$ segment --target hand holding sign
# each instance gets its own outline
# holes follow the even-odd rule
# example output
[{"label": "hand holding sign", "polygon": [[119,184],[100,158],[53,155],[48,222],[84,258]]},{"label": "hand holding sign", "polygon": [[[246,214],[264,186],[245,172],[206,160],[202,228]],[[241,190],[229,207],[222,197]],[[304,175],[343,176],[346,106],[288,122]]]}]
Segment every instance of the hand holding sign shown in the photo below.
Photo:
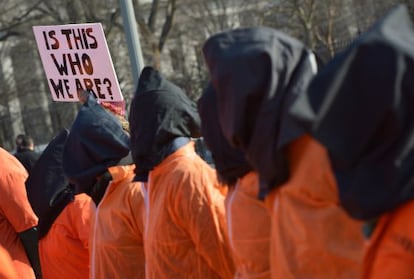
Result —
[{"label": "hand holding sign", "polygon": [[47,77],[53,100],[58,101],[78,101],[78,96],[77,92],[81,90],[88,90],[92,91],[97,99],[105,101],[122,101],[123,97],[121,93],[101,24],[97,23],[92,23],[88,24],[77,24],[54,26],[34,26],[33,29],[44,69]]}]

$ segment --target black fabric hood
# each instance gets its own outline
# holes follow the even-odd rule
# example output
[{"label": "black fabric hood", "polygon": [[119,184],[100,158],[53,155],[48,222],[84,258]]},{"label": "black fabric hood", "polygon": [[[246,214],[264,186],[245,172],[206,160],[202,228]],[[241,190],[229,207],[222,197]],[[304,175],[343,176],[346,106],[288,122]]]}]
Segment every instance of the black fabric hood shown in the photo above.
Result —
[{"label": "black fabric hood", "polygon": [[198,108],[201,119],[201,132],[205,142],[212,154],[216,170],[221,181],[228,185],[232,185],[236,182],[238,178],[242,177],[252,169],[244,156],[244,154],[241,149],[232,147],[227,141],[224,136],[218,119],[217,104],[214,89],[210,83],[203,93],[198,102]]},{"label": "black fabric hood", "polygon": [[119,161],[129,153],[129,136],[124,132],[120,123],[113,115],[100,106],[92,96],[89,96],[87,102],[81,107],[73,124],[64,148],[63,155],[63,165],[64,173],[75,186],[77,193],[83,192],[87,193],[96,181],[96,177],[106,171],[108,167],[117,165]]},{"label": "black fabric hood", "polygon": [[[70,131],[65,129],[60,132],[48,145],[36,163],[30,175],[26,181],[27,196],[32,207],[39,220],[38,225],[39,239],[46,235],[54,221],[69,202],[73,201],[74,195],[67,179],[64,175],[62,165],[62,160],[63,148]],[[51,203],[52,199],[57,201]],[[55,197],[59,197],[58,201]]]},{"label": "black fabric hood", "polygon": [[350,215],[359,219],[367,219],[374,218],[398,206],[408,200],[414,198],[414,81],[414,30],[406,7],[399,4],[345,50],[327,64],[312,82],[307,93],[298,98],[291,112],[328,150],[338,182],[341,202]]},{"label": "black fabric hood", "polygon": [[146,174],[162,161],[169,153],[171,141],[178,137],[200,137],[200,121],[196,106],[181,89],[165,78],[156,70],[151,67],[145,67],[140,76],[136,92],[131,103],[129,119],[131,138],[131,153],[136,166],[137,179],[141,178],[145,179]]},{"label": "black fabric hood", "polygon": [[208,39],[204,46],[203,51],[210,73],[212,84],[217,94],[218,112],[220,121],[224,135],[233,146],[241,148],[245,153],[246,157],[255,170],[259,173],[261,180],[262,194],[270,189],[283,183],[287,180],[289,173],[284,151],[285,145],[303,134],[303,129],[294,122],[287,113],[290,106],[298,94],[304,91],[316,71],[316,63],[312,60],[313,54],[300,42],[276,30],[264,27],[233,30],[215,35]]}]

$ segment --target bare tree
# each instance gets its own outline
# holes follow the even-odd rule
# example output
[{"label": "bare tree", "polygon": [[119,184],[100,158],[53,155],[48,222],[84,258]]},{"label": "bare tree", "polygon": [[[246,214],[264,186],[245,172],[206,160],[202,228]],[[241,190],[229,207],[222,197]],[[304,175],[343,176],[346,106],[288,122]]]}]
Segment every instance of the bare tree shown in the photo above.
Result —
[{"label": "bare tree", "polygon": [[152,0],[150,4],[141,4],[140,0],[135,0],[135,13],[140,32],[143,39],[144,55],[148,64],[158,69],[161,69],[161,54],[164,48],[169,35],[174,26],[177,9],[177,0],[167,0],[163,1],[159,0]]},{"label": "bare tree", "polygon": [[[307,45],[318,53],[325,61],[330,59],[339,51],[347,46],[360,34],[364,31],[394,5],[402,1],[389,0],[325,0],[321,1],[317,0],[277,0],[266,15],[265,23],[276,28],[286,32],[301,40]],[[413,12],[413,0],[404,1]]]},{"label": "bare tree", "polygon": [[331,58],[335,53],[335,45],[338,40],[345,40],[351,36],[353,22],[353,18],[349,10],[349,3],[345,0],[326,0],[322,1],[314,0],[279,0],[273,7],[266,21],[270,23],[276,28],[281,30],[303,41],[311,49],[319,51],[323,49],[325,53],[325,60]]},{"label": "bare tree", "polygon": [[264,18],[264,13],[268,6],[270,1],[230,0],[213,0],[209,1],[191,0],[182,0],[179,7],[177,23],[168,47],[172,62],[173,62],[173,67],[179,74],[174,76],[176,82],[181,86],[186,89],[188,95],[193,99],[197,99],[208,82],[208,74],[206,69],[202,52],[202,47],[207,38],[216,33],[230,29],[262,25]]}]

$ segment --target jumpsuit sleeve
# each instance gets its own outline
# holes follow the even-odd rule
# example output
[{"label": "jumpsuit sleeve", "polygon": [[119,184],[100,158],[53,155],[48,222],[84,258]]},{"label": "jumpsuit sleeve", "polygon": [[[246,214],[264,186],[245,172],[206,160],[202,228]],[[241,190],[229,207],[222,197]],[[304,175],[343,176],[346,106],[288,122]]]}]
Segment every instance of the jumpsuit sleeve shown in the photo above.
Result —
[{"label": "jumpsuit sleeve", "polygon": [[136,229],[137,235],[138,240],[142,242],[143,242],[144,227],[145,213],[145,208],[143,194],[141,188],[141,182],[134,182],[132,188],[130,196],[130,203],[133,209],[132,212],[132,218]]},{"label": "jumpsuit sleeve", "polygon": [[0,278],[17,279],[19,278],[15,269],[11,258],[8,252],[4,248],[4,247],[0,245],[0,263],[2,263],[2,265],[0,268]]},{"label": "jumpsuit sleeve", "polygon": [[0,195],[0,208],[6,218],[12,226],[17,233],[23,232],[38,225],[38,219],[33,210],[28,200],[25,185],[26,176],[17,172],[13,174],[8,174],[2,178],[0,182],[2,185],[3,192]]},{"label": "jumpsuit sleeve", "polygon": [[221,278],[234,278],[234,265],[231,256],[226,231],[224,197],[216,185],[218,183],[213,178],[215,174],[211,172],[211,178],[207,175],[199,174],[204,176],[199,178],[199,175],[189,175],[183,179],[182,185],[179,187],[180,191],[176,196],[175,206],[182,225],[189,234],[193,242],[198,253]]},{"label": "jumpsuit sleeve", "polygon": [[363,274],[362,278],[367,279],[382,279],[391,278],[406,279],[413,278],[414,270],[414,223],[410,221],[414,213],[414,201],[410,201],[380,218],[372,235],[365,248],[365,252],[363,264]]},{"label": "jumpsuit sleeve", "polygon": [[144,227],[145,209],[143,197],[141,190],[141,183],[135,182],[130,184],[130,188],[126,202],[128,206],[130,214],[128,218],[132,229],[131,233],[132,233],[131,237],[133,237],[132,241],[131,246],[134,250],[134,260],[130,263],[135,266],[135,273],[134,278],[138,279],[145,278],[145,263],[144,242],[143,235],[144,231]]},{"label": "jumpsuit sleeve", "polygon": [[73,216],[72,220],[73,224],[74,232],[76,236],[81,242],[84,248],[88,248],[90,230],[91,224],[90,220],[91,214],[91,198],[85,194],[77,194],[73,203],[70,208],[71,212],[71,216]]}]

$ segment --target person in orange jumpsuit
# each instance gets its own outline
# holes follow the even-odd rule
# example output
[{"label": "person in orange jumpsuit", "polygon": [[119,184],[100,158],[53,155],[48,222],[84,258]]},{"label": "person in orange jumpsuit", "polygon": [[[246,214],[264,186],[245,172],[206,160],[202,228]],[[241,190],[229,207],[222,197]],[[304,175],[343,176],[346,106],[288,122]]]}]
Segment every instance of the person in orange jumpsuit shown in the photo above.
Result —
[{"label": "person in orange jumpsuit", "polygon": [[414,277],[414,225],[410,220],[414,213],[413,147],[414,123],[413,119],[414,105],[413,101],[414,93],[413,75],[414,71],[414,29],[407,7],[399,4],[377,22],[346,49],[331,60],[314,79],[305,94],[299,96],[289,112],[328,150],[339,188],[341,203],[349,215],[358,220],[366,222],[366,233],[367,239],[364,256],[362,278],[367,279],[397,278],[406,279]]},{"label": "person in orange jumpsuit", "polygon": [[145,278],[145,261],[143,243],[143,229],[144,205],[140,183],[132,183],[135,167],[129,154],[129,136],[122,128],[121,124],[115,116],[100,106],[94,97],[90,94],[80,109],[64,146],[62,163],[64,173],[75,188],[75,193],[85,193],[91,197],[93,201],[91,209],[91,227],[89,240],[90,262],[90,278]]},{"label": "person in orange jumpsuit", "polygon": [[44,279],[65,278],[88,278],[89,274],[89,258],[88,245],[90,229],[90,216],[91,198],[85,194],[81,194],[75,195],[73,189],[64,175],[62,167],[62,158],[63,148],[70,131],[65,129],[60,132],[48,145],[38,160],[33,169],[32,173],[26,181],[26,186],[28,197],[32,207],[39,219],[38,230],[39,228],[39,250],[43,276]]},{"label": "person in orange jumpsuit", "polygon": [[0,164],[1,168],[0,183],[0,245],[4,247],[8,252],[13,262],[15,269],[21,278],[36,278],[41,278],[41,271],[38,250],[37,229],[38,219],[31,207],[27,197],[25,186],[25,182],[28,175],[25,169],[15,157],[2,148],[0,148]]},{"label": "person in orange jumpsuit", "polygon": [[270,278],[270,232],[271,224],[270,213],[266,207],[264,202],[258,199],[259,184],[257,172],[252,171],[251,167],[246,160],[242,151],[239,149],[231,147],[223,135],[218,119],[215,93],[211,83],[204,91],[198,102],[198,108],[201,120],[201,133],[208,147],[212,154],[216,171],[219,178],[223,184],[228,185],[229,189],[226,199],[226,212],[229,241],[236,268],[235,278],[243,278],[247,279],[251,278],[260,279]]},{"label": "person in orange jumpsuit", "polygon": [[248,161],[259,175],[260,187],[258,198],[264,199],[271,213],[272,224],[270,261],[272,278],[357,278],[360,273],[363,240],[360,223],[350,218],[340,206],[337,189],[326,150],[311,137],[305,131],[288,113],[297,96],[305,91],[317,68],[314,55],[302,43],[274,29],[259,27],[232,30],[217,34],[208,39],[203,48],[203,52],[209,69],[211,82],[216,92],[219,121],[224,135],[230,144],[243,150]]},{"label": "person in orange jumpsuit", "polygon": [[233,278],[234,268],[226,234],[224,198],[214,170],[195,152],[194,143],[190,137],[199,137],[199,116],[195,105],[181,89],[166,79],[157,71],[150,67],[145,67],[141,73],[137,89],[131,104],[129,117],[131,137],[131,150],[133,159],[136,165],[136,181],[142,181],[146,208],[145,236],[146,278]]}]

